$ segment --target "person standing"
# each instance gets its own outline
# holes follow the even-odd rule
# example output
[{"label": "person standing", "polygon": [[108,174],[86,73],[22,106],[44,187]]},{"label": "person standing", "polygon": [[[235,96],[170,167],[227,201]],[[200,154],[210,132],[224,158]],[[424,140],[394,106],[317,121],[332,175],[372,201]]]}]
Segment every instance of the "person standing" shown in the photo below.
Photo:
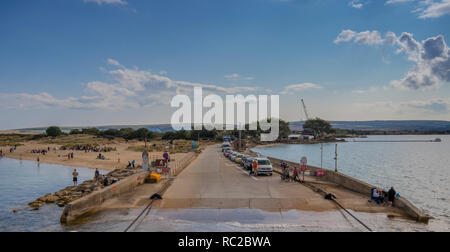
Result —
[{"label": "person standing", "polygon": [[78,175],[79,175],[76,169],[75,168],[73,174],[72,172],[73,178],[73,180],[74,186],[78,186]]},{"label": "person standing", "polygon": [[298,168],[294,166],[293,175],[293,179],[294,183],[296,181],[298,181],[299,175]]},{"label": "person standing", "polygon": [[258,161],[256,160],[254,160],[252,167],[253,165],[253,175],[256,176],[257,176],[258,168]]},{"label": "person standing", "polygon": [[100,174],[98,168],[97,168],[95,172],[95,180],[98,181]]},{"label": "person standing", "polygon": [[132,163],[132,167],[135,168],[135,160],[133,160]]},{"label": "person standing", "polygon": [[394,203],[396,195],[397,194],[394,188],[395,187],[391,187],[391,188],[388,192],[388,202],[390,202],[393,207],[394,205]]},{"label": "person standing", "polygon": [[75,158],[74,157],[74,152],[70,152],[72,153],[69,155],[71,155],[71,159]]}]

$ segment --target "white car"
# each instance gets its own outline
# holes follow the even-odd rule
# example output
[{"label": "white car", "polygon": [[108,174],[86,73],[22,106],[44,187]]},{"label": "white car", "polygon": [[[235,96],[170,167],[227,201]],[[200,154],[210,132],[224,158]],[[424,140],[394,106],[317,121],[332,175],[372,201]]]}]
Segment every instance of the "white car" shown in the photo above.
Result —
[{"label": "white car", "polygon": [[239,164],[241,164],[242,158],[245,156],[242,154],[238,153],[234,159],[233,161]]},{"label": "white car", "polygon": [[256,175],[264,174],[272,176],[273,174],[273,167],[269,159],[260,157],[259,158],[255,158],[255,159],[258,163],[258,168],[256,172],[257,173]]}]

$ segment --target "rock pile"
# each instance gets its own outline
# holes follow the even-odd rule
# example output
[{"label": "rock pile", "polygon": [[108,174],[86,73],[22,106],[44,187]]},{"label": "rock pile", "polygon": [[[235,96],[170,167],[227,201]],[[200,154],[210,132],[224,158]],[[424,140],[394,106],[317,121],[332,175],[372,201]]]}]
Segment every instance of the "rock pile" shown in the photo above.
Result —
[{"label": "rock pile", "polygon": [[108,186],[125,178],[135,174],[141,170],[139,169],[118,169],[111,172],[104,176],[100,176],[99,180],[94,180],[96,179],[86,181],[76,187],[77,186],[70,186],[57,192],[53,194],[47,194],[28,204],[33,210],[38,210],[45,204],[56,204],[61,207],[63,207],[72,202],[94,192],[102,189],[105,187],[104,178],[107,177]]}]

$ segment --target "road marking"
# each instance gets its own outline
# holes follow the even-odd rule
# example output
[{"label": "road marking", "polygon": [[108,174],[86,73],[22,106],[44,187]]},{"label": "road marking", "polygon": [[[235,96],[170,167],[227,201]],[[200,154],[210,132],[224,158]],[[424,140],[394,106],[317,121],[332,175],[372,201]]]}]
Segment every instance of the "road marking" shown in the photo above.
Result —
[{"label": "road marking", "polygon": [[226,160],[225,165],[229,167],[233,167],[242,172],[253,179],[253,180],[258,181],[259,181],[256,177],[252,176],[250,176],[249,172],[247,172],[241,168],[242,167],[235,165],[237,164],[229,164],[229,162],[233,162],[228,159],[223,157],[219,157],[219,159]]},{"label": "road marking", "polygon": [[234,166],[237,170],[241,171],[245,174],[252,178],[253,180],[258,181],[259,181],[256,177],[252,176],[249,176],[251,175],[240,167],[236,166]]}]

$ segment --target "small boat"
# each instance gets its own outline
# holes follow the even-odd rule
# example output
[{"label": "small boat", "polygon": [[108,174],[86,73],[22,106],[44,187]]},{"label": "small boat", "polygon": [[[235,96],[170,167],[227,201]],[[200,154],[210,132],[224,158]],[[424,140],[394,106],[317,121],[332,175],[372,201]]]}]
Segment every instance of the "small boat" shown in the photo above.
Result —
[{"label": "small boat", "polygon": [[439,138],[437,138],[436,137],[435,142],[441,142],[443,141]]}]

